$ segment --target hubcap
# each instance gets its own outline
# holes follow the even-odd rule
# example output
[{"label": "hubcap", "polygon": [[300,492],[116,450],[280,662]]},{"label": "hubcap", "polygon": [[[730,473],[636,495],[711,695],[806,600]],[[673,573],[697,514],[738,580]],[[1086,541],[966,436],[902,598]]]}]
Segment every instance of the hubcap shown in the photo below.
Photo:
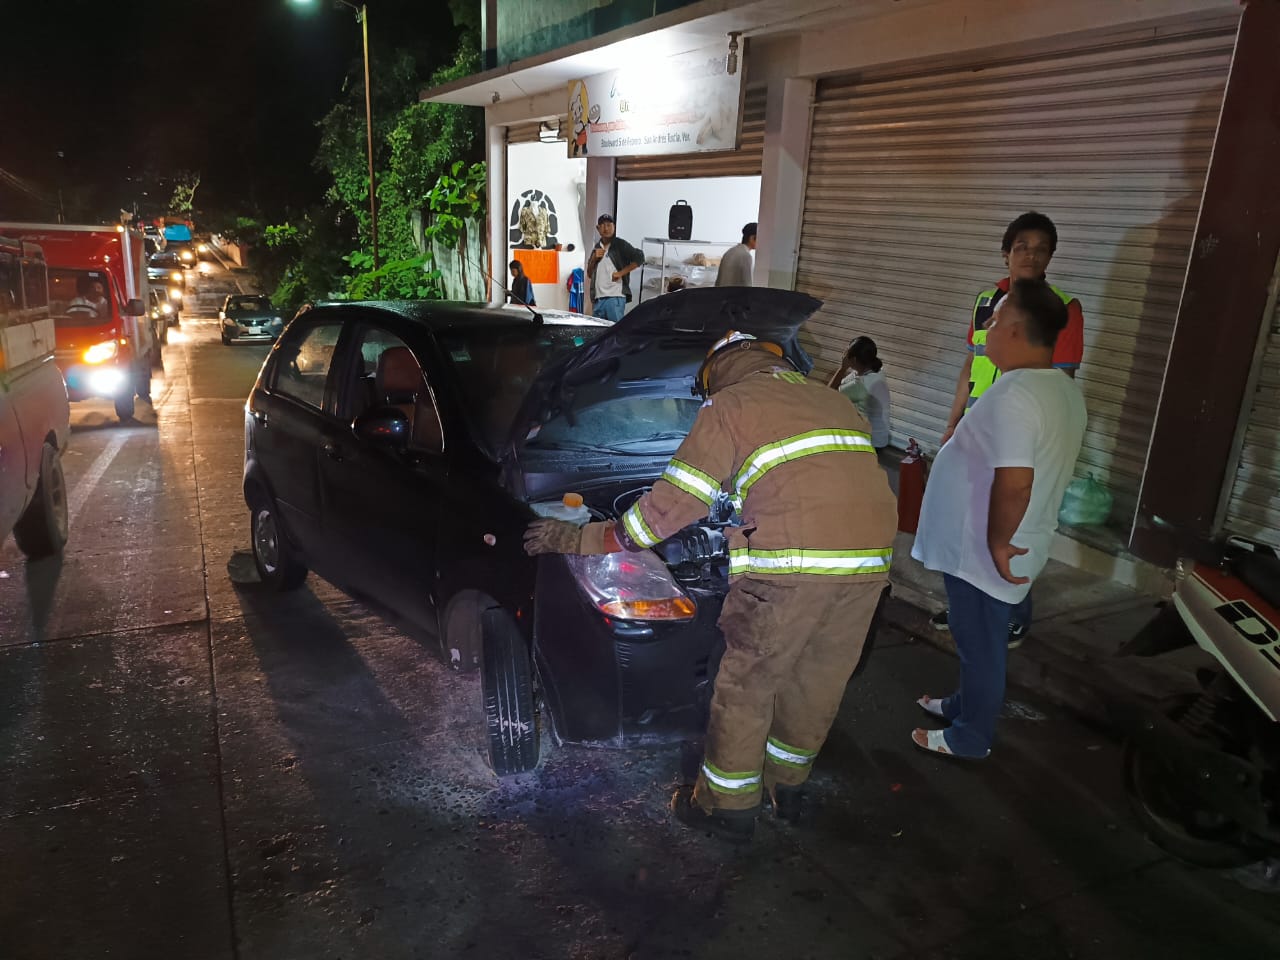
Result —
[{"label": "hubcap", "polygon": [[264,570],[269,573],[273,573],[277,570],[279,562],[279,551],[278,534],[273,514],[268,508],[261,508],[255,513],[254,530],[254,546],[256,555]]}]

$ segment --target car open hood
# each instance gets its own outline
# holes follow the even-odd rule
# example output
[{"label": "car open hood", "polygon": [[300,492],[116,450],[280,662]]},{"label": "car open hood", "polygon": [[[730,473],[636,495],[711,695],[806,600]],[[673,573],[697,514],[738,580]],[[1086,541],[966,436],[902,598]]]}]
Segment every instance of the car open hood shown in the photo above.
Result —
[{"label": "car open hood", "polygon": [[647,390],[634,379],[611,379],[607,373],[625,358],[657,340],[687,345],[703,354],[729,330],[739,330],[779,344],[797,369],[807,374],[814,364],[799,344],[798,330],[823,302],[805,294],[772,288],[705,288],[684,290],[664,295],[642,304],[600,336],[543,369],[533,382],[512,427],[511,445],[518,448],[533,428],[572,406],[578,393],[588,391],[598,400],[600,393],[614,391],[635,396],[639,387],[649,396],[689,397],[693,377],[688,373],[663,380],[662,371],[641,372],[655,381]]}]

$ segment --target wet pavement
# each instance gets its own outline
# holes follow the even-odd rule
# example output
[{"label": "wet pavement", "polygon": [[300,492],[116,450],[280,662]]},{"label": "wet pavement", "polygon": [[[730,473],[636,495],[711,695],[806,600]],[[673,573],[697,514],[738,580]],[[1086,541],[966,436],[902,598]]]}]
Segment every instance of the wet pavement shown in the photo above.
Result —
[{"label": "wet pavement", "polygon": [[0,554],[0,958],[573,958],[1024,958],[1280,956],[1280,898],[1171,860],[1142,837],[1124,803],[1119,746],[1023,690],[1012,689],[996,752],[983,764],[954,763],[911,749],[919,693],[948,693],[957,666],[948,655],[889,628],[854,681],[813,780],[819,802],[811,825],[792,829],[763,815],[754,844],[736,851],[672,823],[664,804],[698,759],[696,742],[621,751],[545,744],[535,772],[499,782],[483,764],[478,680],[454,675],[435,658],[429,638],[409,637],[320,580],[281,600],[232,582],[244,572],[249,520],[240,493],[244,398],[268,347],[221,345],[213,318],[221,296],[249,278],[211,267],[156,380],[154,412],[140,404],[137,423],[118,425],[108,403],[73,405],[74,436],[65,462],[74,516],[64,558],[27,565],[9,539]]}]

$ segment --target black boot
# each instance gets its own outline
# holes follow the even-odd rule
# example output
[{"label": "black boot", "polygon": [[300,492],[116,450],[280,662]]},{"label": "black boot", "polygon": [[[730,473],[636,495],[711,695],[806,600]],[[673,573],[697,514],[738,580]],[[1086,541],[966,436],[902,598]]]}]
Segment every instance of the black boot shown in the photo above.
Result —
[{"label": "black boot", "polygon": [[678,788],[673,795],[670,806],[675,817],[685,825],[736,843],[750,842],[754,834],[757,810],[721,810],[709,814],[693,800],[693,786],[685,785]]},{"label": "black boot", "polygon": [[803,786],[788,786],[779,784],[773,787],[773,804],[775,815],[780,819],[792,824],[798,823],[804,818],[808,806]]}]

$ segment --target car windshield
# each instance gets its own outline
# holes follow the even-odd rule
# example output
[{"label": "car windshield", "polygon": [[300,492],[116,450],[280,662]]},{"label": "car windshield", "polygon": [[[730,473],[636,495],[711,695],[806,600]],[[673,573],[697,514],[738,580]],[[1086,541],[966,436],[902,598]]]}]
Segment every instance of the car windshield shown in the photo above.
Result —
[{"label": "car windshield", "polygon": [[493,454],[500,454],[508,440],[515,415],[539,371],[562,356],[600,335],[606,327],[570,324],[529,325],[517,327],[483,327],[451,330],[438,334],[438,340],[456,375],[464,407],[479,441]]},{"label": "car windshield", "polygon": [[181,266],[177,254],[163,253],[158,253],[151,258],[149,262],[150,267],[159,269],[174,268]]},{"label": "car windshield", "polygon": [[264,296],[234,297],[229,301],[227,312],[268,312],[272,309],[269,299]]},{"label": "car windshield", "polygon": [[112,320],[110,277],[105,272],[50,267],[48,271],[49,301],[50,312],[57,326],[99,326]]}]

